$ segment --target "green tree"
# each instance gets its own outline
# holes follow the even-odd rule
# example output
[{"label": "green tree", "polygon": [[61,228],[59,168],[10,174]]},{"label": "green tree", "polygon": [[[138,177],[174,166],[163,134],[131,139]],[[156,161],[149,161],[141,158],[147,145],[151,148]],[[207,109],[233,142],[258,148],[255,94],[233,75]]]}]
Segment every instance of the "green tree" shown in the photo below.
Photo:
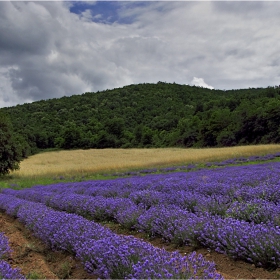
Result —
[{"label": "green tree", "polygon": [[146,147],[150,147],[152,145],[153,139],[153,131],[148,127],[144,126],[142,132],[142,136],[141,143]]},{"label": "green tree", "polygon": [[21,146],[16,137],[13,132],[11,123],[10,122],[7,116],[4,115],[0,113],[0,175],[4,175],[9,173],[9,172],[14,170],[19,169],[19,165],[21,160],[22,160],[22,155],[23,151]]},{"label": "green tree", "polygon": [[108,133],[109,134],[115,135],[116,137],[121,138],[123,134],[124,126],[124,120],[121,118],[117,118],[115,117],[111,119],[107,119],[105,122],[105,126],[106,130]]},{"label": "green tree", "polygon": [[67,122],[65,126],[63,131],[62,136],[64,140],[61,144],[62,146],[62,148],[67,149],[79,148],[80,147],[81,133],[82,135],[80,128],[73,122]]}]

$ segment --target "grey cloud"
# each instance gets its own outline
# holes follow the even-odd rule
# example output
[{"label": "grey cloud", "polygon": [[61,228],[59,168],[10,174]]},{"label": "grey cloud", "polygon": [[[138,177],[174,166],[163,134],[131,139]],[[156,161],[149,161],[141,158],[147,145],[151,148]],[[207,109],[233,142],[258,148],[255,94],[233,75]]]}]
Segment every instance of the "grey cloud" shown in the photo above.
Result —
[{"label": "grey cloud", "polygon": [[279,57],[275,59],[271,59],[273,60],[269,63],[269,66],[275,67],[279,67],[280,65],[280,57]]},{"label": "grey cloud", "polygon": [[[123,86],[132,83],[165,81],[189,84],[194,77],[199,77],[215,88],[225,89],[274,85],[279,76],[280,70],[279,59],[280,35],[278,31],[280,20],[276,12],[279,7],[278,3],[253,3],[242,2],[243,6],[230,2],[176,2],[154,1],[142,3],[124,2],[116,3],[119,21],[108,24],[93,22],[69,11],[71,3],[63,2],[0,2],[0,106],[81,93],[87,91],[94,91]],[[248,17],[243,11],[247,11]]]},{"label": "grey cloud", "polygon": [[111,48],[106,51],[108,56],[110,56],[110,59],[116,63],[116,65],[120,66],[122,65],[130,68],[135,67],[142,65],[149,65],[153,61],[158,62],[162,60],[165,52],[164,49],[164,42],[163,42],[157,38],[149,37],[143,37],[137,36],[139,37],[129,37],[121,38],[115,41],[111,47]]},{"label": "grey cloud", "polygon": [[211,3],[213,8],[213,12],[223,13],[227,15],[232,15],[239,18],[248,19],[253,19],[257,17],[260,21],[262,20],[269,21],[275,17],[277,17],[278,12],[280,7],[280,1],[213,1]]},{"label": "grey cloud", "polygon": [[239,49],[235,48],[237,49],[232,49],[225,51],[224,56],[225,54],[225,57],[231,56],[239,59],[243,59],[242,58],[246,59],[256,54],[254,50],[244,49]]},{"label": "grey cloud", "polygon": [[49,44],[50,30],[48,30],[48,26],[42,24],[40,16],[44,16],[46,17],[50,16],[46,10],[42,6],[40,10],[32,11],[28,5],[32,5],[28,2],[1,2],[0,17],[0,50],[3,55],[7,55],[7,53],[20,54],[42,54],[46,52]]},{"label": "grey cloud", "polygon": [[247,14],[248,16],[248,12],[257,11],[259,11],[263,9],[264,7],[264,3],[259,1],[213,1],[212,4],[214,8],[215,9],[219,11],[234,14],[238,13],[239,14]]}]

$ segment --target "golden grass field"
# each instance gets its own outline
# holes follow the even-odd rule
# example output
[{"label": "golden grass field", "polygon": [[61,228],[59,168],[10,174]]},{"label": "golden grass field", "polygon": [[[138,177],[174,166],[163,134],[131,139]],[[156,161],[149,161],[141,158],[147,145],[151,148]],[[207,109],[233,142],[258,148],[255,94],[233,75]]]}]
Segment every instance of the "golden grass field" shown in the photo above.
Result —
[{"label": "golden grass field", "polygon": [[34,155],[22,161],[20,165],[20,170],[11,173],[17,177],[58,176],[66,176],[83,175],[97,173],[113,172],[151,167],[183,165],[191,163],[200,163],[227,159],[244,156],[261,155],[271,154],[280,151],[280,145],[273,144],[269,145],[256,145],[221,148],[210,148],[196,149],[190,148],[186,149],[182,148],[125,149],[99,149],[81,150],[61,151],[47,152]]}]

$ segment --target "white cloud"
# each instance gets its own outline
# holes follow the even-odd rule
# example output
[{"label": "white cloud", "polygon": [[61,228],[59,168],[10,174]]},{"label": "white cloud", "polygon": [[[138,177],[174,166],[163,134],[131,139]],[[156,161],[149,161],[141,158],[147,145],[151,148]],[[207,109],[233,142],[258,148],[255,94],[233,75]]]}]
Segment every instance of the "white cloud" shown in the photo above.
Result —
[{"label": "white cloud", "polygon": [[88,9],[81,13],[82,16],[80,17],[85,21],[91,22],[93,18],[92,13],[91,15],[91,11],[92,10]]},{"label": "white cloud", "polygon": [[209,85],[206,83],[205,82],[203,78],[200,78],[194,77],[191,82],[191,85],[193,85],[205,88],[214,89],[214,87]]}]

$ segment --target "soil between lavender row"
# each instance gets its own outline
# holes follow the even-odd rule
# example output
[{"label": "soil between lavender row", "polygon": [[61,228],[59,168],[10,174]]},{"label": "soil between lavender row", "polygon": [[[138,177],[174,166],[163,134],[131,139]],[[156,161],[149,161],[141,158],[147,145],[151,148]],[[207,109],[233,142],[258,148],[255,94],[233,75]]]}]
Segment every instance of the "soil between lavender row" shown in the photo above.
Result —
[{"label": "soil between lavender row", "polygon": [[14,268],[19,268],[24,276],[29,279],[97,279],[97,275],[91,275],[84,271],[82,264],[76,260],[72,255],[64,252],[56,252],[51,250],[37,238],[33,236],[31,231],[24,227],[25,226],[15,218],[8,215],[3,212],[0,212],[0,224],[1,232],[3,232],[9,240],[9,245],[12,250],[11,256],[8,260],[9,264]]},{"label": "soil between lavender row", "polygon": [[[20,268],[22,273],[29,279],[97,279],[97,275],[91,275],[85,272],[81,263],[69,254],[61,252],[55,252],[46,247],[43,243],[32,235],[32,232],[27,229],[16,219],[0,211],[0,224],[1,230],[8,237],[10,246],[13,251],[9,262],[13,268]],[[103,225],[108,227],[117,234],[131,235],[149,242],[153,245],[161,248],[165,248],[168,252],[177,250],[182,254],[188,254],[195,250],[198,254],[202,254],[208,261],[214,261],[218,272],[222,274],[225,279],[280,279],[280,268],[273,271],[268,271],[262,268],[257,268],[253,265],[242,261],[235,261],[224,255],[202,248],[194,248],[187,246],[176,248],[174,245],[163,242],[161,238],[149,238],[146,234],[133,231],[127,231],[117,224],[109,223]]]}]

